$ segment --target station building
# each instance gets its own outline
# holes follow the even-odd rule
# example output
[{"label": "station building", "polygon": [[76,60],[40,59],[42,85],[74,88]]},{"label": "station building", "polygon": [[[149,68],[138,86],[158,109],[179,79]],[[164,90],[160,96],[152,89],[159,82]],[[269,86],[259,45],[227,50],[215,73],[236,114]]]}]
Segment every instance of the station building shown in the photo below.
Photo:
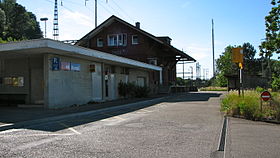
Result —
[{"label": "station building", "polygon": [[156,73],[160,76],[158,83],[162,84],[162,69],[161,67],[99,51],[82,47],[72,45],[48,39],[33,40],[0,44],[0,103],[14,101],[20,104],[33,105],[41,105],[46,108],[60,108],[75,105],[85,104],[92,101],[98,102],[119,99],[118,90],[118,84],[122,82],[126,83],[131,82],[140,86],[149,86],[149,75],[151,72]]}]

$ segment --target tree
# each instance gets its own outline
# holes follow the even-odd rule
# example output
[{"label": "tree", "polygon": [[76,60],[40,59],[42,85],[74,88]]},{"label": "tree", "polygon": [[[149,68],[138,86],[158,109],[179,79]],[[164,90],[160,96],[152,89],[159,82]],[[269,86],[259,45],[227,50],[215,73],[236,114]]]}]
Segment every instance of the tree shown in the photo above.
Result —
[{"label": "tree", "polygon": [[221,54],[223,55],[220,55],[219,60],[218,58],[216,62],[217,66],[217,69],[219,73],[224,73],[222,74],[227,75],[236,74],[237,70],[237,66],[233,63],[232,62],[232,56],[231,54],[233,46],[228,46],[224,49],[226,50]]},{"label": "tree", "polygon": [[242,45],[244,57],[244,72],[247,74],[252,75],[256,75],[260,73],[261,73],[262,67],[261,68],[262,61],[259,59],[255,59],[256,52],[257,52],[253,45],[252,45],[248,42]]},{"label": "tree", "polygon": [[280,61],[274,60],[271,61],[271,66],[272,76],[271,87],[274,89],[272,90],[279,91],[280,89]]},{"label": "tree", "polygon": [[[16,40],[31,39],[35,39],[43,37],[40,29],[39,24],[36,20],[36,16],[32,13],[31,12],[27,12],[25,8],[21,5],[17,3],[16,4],[16,0],[5,0],[1,2],[0,3],[0,15],[1,13],[1,10],[4,11],[4,14],[2,13],[4,15],[4,26],[2,26],[2,31],[0,32],[0,36],[3,40],[7,40],[9,38]],[[1,23],[1,18],[0,21]]]},{"label": "tree", "polygon": [[254,47],[253,48],[253,44],[252,46],[249,42],[245,43],[244,43],[242,47],[243,49],[244,56],[244,60],[254,60],[255,58],[256,51]]},{"label": "tree", "polygon": [[271,57],[273,54],[274,53],[280,54],[280,0],[272,0],[271,4],[273,5],[273,6],[268,16],[265,17],[266,34],[266,38],[264,42],[262,42],[260,46],[261,53],[262,57],[263,55],[267,58]]},{"label": "tree", "polygon": [[236,75],[237,73],[237,67],[232,61],[231,53],[233,46],[227,46],[225,49],[225,50],[216,62],[217,66],[218,73],[214,82],[214,85],[217,86],[223,87],[227,86],[227,80],[225,76],[230,75]]},{"label": "tree", "polygon": [[[232,61],[232,49],[235,47],[231,46],[227,46],[225,49],[225,50],[216,61],[218,73],[214,82],[216,86],[227,86],[227,79],[224,77],[227,76],[234,76],[238,75],[238,66],[234,63]],[[237,46],[243,48],[244,60],[244,74],[255,75],[259,74],[261,71],[261,60],[259,59],[255,59],[256,50],[255,49],[250,43],[245,43],[241,46]]]},{"label": "tree", "polygon": [[4,28],[6,20],[5,12],[0,8],[0,37],[2,37],[4,30]]}]

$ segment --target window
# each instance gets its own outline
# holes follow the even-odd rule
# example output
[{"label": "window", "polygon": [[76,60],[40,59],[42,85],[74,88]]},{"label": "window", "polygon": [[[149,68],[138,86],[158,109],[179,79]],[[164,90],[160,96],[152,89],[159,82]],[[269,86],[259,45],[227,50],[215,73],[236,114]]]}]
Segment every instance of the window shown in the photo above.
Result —
[{"label": "window", "polygon": [[101,38],[97,38],[97,47],[103,47],[103,39]]},{"label": "window", "polygon": [[148,58],[148,63],[153,65],[157,65],[157,59],[155,58]]},{"label": "window", "polygon": [[125,34],[115,34],[113,35],[108,35],[108,46],[126,46],[127,42],[127,35]]},{"label": "window", "polygon": [[138,36],[136,35],[132,35],[132,44],[134,45],[139,44]]}]

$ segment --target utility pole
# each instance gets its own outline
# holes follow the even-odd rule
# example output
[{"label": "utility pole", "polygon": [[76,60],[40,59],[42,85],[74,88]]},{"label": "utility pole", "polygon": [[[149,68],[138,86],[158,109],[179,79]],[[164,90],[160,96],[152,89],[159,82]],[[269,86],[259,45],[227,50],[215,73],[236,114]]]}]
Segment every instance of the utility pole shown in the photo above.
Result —
[{"label": "utility pole", "polygon": [[212,18],[212,45],[213,59],[213,77],[215,77],[215,63],[214,50],[214,22]]},{"label": "utility pole", "polygon": [[95,0],[95,29],[97,26],[97,0]]},{"label": "utility pole", "polygon": [[193,78],[193,68],[194,67],[190,66],[191,70],[191,81]]},{"label": "utility pole", "polygon": [[184,60],[183,63],[183,80],[185,78],[184,73],[185,75],[184,66]]},{"label": "utility pole", "polygon": [[[95,14],[95,29],[97,26],[97,0],[95,0],[95,10],[94,8]],[[86,2],[90,0],[85,0],[85,7],[87,3]],[[108,0],[106,0],[106,3],[108,3]]]}]

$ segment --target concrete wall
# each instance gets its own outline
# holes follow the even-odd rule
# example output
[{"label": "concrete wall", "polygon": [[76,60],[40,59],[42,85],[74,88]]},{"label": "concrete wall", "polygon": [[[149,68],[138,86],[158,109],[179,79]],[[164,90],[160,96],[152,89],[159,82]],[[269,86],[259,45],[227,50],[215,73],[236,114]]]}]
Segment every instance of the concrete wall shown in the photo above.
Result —
[{"label": "concrete wall", "polygon": [[[50,108],[59,108],[69,106],[76,104],[80,105],[81,104],[85,104],[92,100],[92,76],[89,70],[89,66],[92,62],[84,60],[73,58],[55,55],[46,55],[44,61],[45,59],[45,64],[46,68],[45,71],[47,78],[47,83],[46,88],[48,89],[46,98],[48,98],[48,103],[45,104]],[[52,69],[52,63],[51,58],[56,57],[60,58],[61,62],[70,62],[80,64],[80,71],[66,71],[62,70],[54,71]]]},{"label": "concrete wall", "polygon": [[[119,98],[118,91],[118,85],[121,81],[127,83],[129,82],[137,84],[137,78],[140,77],[145,78],[145,82],[148,87],[149,81],[149,72],[145,70],[134,69],[130,68],[128,74],[124,74],[123,69],[125,67],[117,66],[113,66],[114,71],[112,71],[112,65],[104,65],[104,64],[81,59],[63,56],[48,54],[39,56],[35,56],[7,59],[1,59],[0,66],[0,77],[11,77],[15,76],[24,77],[24,87],[16,87],[0,84],[0,94],[20,94],[25,97],[26,104],[44,104],[46,108],[60,108],[70,106],[75,104],[79,105],[88,103],[90,101],[114,100]],[[52,70],[52,59],[57,56],[61,62],[66,62],[80,64],[80,71]],[[105,94],[105,73],[106,67],[110,69],[108,76],[108,98]],[[90,72],[89,67],[90,63],[95,65],[95,72]]]},{"label": "concrete wall", "polygon": [[102,72],[102,65],[101,63],[97,63],[91,62],[93,63],[90,63],[95,65],[95,72],[91,72],[92,82],[92,100],[90,101],[102,101],[102,95],[103,89],[102,91],[103,85],[102,87],[103,82],[102,79],[103,81]]},{"label": "concrete wall", "polygon": [[137,69],[129,69],[129,82],[133,83],[137,85],[137,79],[138,77],[142,77],[145,78],[146,87],[147,86],[149,86],[149,72],[147,71],[145,71]]},{"label": "concrete wall", "polygon": [[[1,59],[0,66],[2,67],[0,72],[0,76],[2,79],[2,84],[0,84],[0,94],[5,94],[9,95],[10,98],[15,99],[24,99],[27,104],[42,104],[43,102],[43,57],[39,55],[32,55],[29,57],[15,57],[3,59]],[[7,85],[4,84],[4,78],[7,77],[23,77],[24,79],[24,85],[20,87],[17,86]],[[18,98],[15,98],[16,94]]]},{"label": "concrete wall", "polygon": [[114,66],[113,71],[111,65],[105,65],[104,67],[104,71],[106,71],[106,69],[109,69],[110,73],[108,73],[108,91],[109,89],[108,97],[106,97],[106,85],[105,87],[106,82],[105,80],[106,80],[104,76],[104,83],[103,89],[104,87],[103,97],[104,95],[104,100],[114,100],[119,98],[118,89],[118,85],[120,82],[129,83],[127,82],[133,83],[137,85],[137,81],[139,77],[145,79],[146,86],[149,86],[149,72],[144,70],[130,68],[127,70],[129,70],[128,74],[126,74],[122,71],[124,67],[117,66]]}]

